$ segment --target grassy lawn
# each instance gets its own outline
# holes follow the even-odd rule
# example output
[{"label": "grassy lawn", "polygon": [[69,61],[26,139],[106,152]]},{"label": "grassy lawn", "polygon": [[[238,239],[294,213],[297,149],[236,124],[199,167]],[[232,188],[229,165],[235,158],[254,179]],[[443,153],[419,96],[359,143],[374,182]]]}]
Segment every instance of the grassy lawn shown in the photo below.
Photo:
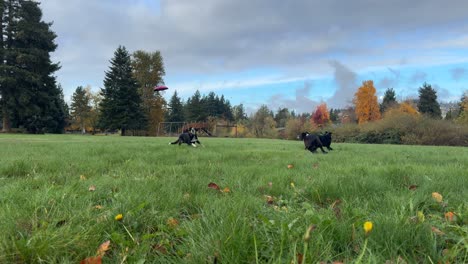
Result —
[{"label": "grassy lawn", "polygon": [[[335,150],[326,155],[307,152],[300,141],[253,139],[200,138],[205,147],[167,145],[176,138],[149,138],[109,136],[33,135],[0,135],[0,263],[77,263],[86,258],[98,255],[97,249],[103,242],[110,241],[110,249],[102,253],[104,263],[296,263],[305,259],[305,263],[333,262],[392,263],[446,263],[468,263],[468,148],[416,146],[342,144],[332,144]],[[373,222],[373,230],[365,236],[363,225],[367,221]],[[431,196],[435,191],[444,197],[441,202]],[[304,234],[311,225],[310,240],[304,240]],[[224,192],[208,186],[212,181]],[[447,212],[454,212],[454,217],[444,217]],[[119,221],[114,219],[119,213],[124,217]]]}]

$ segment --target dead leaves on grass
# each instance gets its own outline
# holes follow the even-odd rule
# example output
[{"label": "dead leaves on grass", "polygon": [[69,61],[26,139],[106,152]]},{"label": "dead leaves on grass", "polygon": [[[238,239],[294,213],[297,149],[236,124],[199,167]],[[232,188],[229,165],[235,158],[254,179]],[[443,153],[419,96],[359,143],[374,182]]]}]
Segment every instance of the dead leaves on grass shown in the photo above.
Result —
[{"label": "dead leaves on grass", "polygon": [[102,258],[106,253],[106,252],[110,250],[110,240],[108,240],[100,245],[97,250],[96,255],[97,256],[89,257],[81,261],[80,264],[101,264],[102,262]]},{"label": "dead leaves on grass", "polygon": [[221,193],[230,193],[231,191],[229,187],[226,187],[222,189],[221,188],[220,186],[213,182],[211,182],[208,184],[208,188],[210,188],[220,192]]}]

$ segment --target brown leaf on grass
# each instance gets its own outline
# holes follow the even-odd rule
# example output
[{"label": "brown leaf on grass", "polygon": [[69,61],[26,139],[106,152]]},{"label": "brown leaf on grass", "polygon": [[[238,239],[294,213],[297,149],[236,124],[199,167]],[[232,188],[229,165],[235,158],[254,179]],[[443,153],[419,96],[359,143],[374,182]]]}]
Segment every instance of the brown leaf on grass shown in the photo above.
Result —
[{"label": "brown leaf on grass", "polygon": [[314,163],[313,166],[313,168],[317,169],[319,166],[319,164],[318,163]]},{"label": "brown leaf on grass", "polygon": [[221,189],[220,188],[216,183],[210,182],[208,185],[209,188],[214,189],[220,191]]},{"label": "brown leaf on grass", "polygon": [[86,180],[86,177],[84,175],[80,175],[80,179],[81,181]]},{"label": "brown leaf on grass", "polygon": [[408,187],[410,191],[411,189],[413,191],[417,189],[419,187],[416,185],[411,185]]},{"label": "brown leaf on grass", "polygon": [[445,213],[444,215],[446,220],[450,222],[452,222],[454,219],[455,214],[454,213],[449,211],[450,212]]},{"label": "brown leaf on grass", "polygon": [[288,164],[287,167],[288,169],[292,169],[294,166],[292,164]]},{"label": "brown leaf on grass", "polygon": [[178,226],[179,225],[179,221],[176,219],[172,217],[170,217],[167,221],[167,225],[172,228],[174,228]]},{"label": "brown leaf on grass", "polygon": [[439,229],[435,227],[431,227],[432,232],[438,235],[444,235],[446,234]]},{"label": "brown leaf on grass", "polygon": [[229,188],[230,187],[226,187],[221,191],[224,193],[230,193],[231,192]]},{"label": "brown leaf on grass", "polygon": [[265,196],[267,204],[272,205],[274,202],[274,198],[272,196],[266,195]]},{"label": "brown leaf on grass", "polygon": [[152,248],[162,254],[167,254],[168,252],[165,246],[160,244],[156,244],[152,246]]},{"label": "brown leaf on grass", "polygon": [[110,249],[110,240],[109,240],[105,242],[100,245],[97,251],[97,255],[102,257],[103,256],[104,256],[106,252]]},{"label": "brown leaf on grass", "polygon": [[92,192],[96,190],[96,186],[94,185],[92,185],[87,189]]},{"label": "brown leaf on grass", "polygon": [[80,264],[102,264],[102,257],[100,256],[96,256],[98,257],[89,257],[81,261],[80,260]]},{"label": "brown leaf on grass", "polygon": [[302,264],[303,262],[303,254],[299,253],[298,252],[296,256],[297,262],[298,264]]},{"label": "brown leaf on grass", "polygon": [[104,208],[103,207],[102,205],[101,205],[95,205],[94,208],[99,210]]},{"label": "brown leaf on grass", "polygon": [[342,212],[340,208],[338,207],[334,207],[333,210],[334,213],[336,218],[339,219],[343,218],[342,217]]}]

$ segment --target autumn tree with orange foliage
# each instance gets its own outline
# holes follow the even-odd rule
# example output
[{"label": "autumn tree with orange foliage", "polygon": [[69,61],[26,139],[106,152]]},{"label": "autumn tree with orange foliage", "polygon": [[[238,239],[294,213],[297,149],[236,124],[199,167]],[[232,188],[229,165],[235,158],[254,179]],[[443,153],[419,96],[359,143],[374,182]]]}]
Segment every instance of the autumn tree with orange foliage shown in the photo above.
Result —
[{"label": "autumn tree with orange foliage", "polygon": [[376,91],[372,80],[367,80],[369,81],[364,81],[362,85],[355,94],[354,100],[355,108],[355,112],[357,116],[358,123],[361,124],[371,121],[379,120],[381,117],[379,105],[377,100]]},{"label": "autumn tree with orange foliage", "polygon": [[399,115],[404,114],[408,114],[413,116],[417,116],[420,114],[419,113],[414,105],[407,101],[405,101],[400,104],[389,109],[384,113],[384,118],[386,118],[389,116]]},{"label": "autumn tree with orange foliage", "polygon": [[323,126],[329,123],[330,123],[330,117],[329,112],[328,112],[326,103],[319,104],[316,108],[315,112],[312,114],[311,121],[313,124],[319,127]]}]

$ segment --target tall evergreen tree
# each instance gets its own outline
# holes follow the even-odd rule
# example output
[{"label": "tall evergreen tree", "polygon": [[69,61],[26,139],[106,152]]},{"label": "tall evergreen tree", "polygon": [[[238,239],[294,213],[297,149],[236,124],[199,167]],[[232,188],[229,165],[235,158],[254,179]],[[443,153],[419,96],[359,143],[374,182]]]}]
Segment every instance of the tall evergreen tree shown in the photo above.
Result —
[{"label": "tall evergreen tree", "polygon": [[425,83],[424,83],[422,87],[419,88],[419,96],[418,109],[420,113],[427,115],[433,118],[440,119],[442,118],[441,113],[440,105],[437,101],[437,92],[429,84]]},{"label": "tall evergreen tree", "polygon": [[72,96],[71,103],[71,115],[73,122],[79,125],[82,134],[86,134],[86,123],[90,116],[91,112],[91,108],[90,101],[91,99],[82,86],[78,86]]},{"label": "tall evergreen tree", "polygon": [[16,82],[18,78],[17,73],[20,69],[15,66],[16,57],[15,40],[17,32],[17,23],[19,19],[19,0],[0,0],[0,12],[1,10],[0,18],[1,22],[0,39],[1,39],[0,46],[0,103],[2,115],[2,129],[5,133],[11,130],[11,120],[14,114],[15,91],[15,87],[19,87]]},{"label": "tall evergreen tree", "polygon": [[152,52],[151,53],[139,50],[133,53],[132,60],[133,74],[139,85],[139,91],[142,101],[142,107],[148,121],[148,129],[150,135],[157,135],[157,128],[159,123],[164,121],[166,102],[163,96],[158,92],[154,92],[153,87],[159,85],[164,84],[163,78],[165,74],[163,59],[160,51]]},{"label": "tall evergreen tree", "polygon": [[168,104],[168,109],[169,109],[166,116],[166,120],[169,122],[181,122],[185,121],[184,112],[184,107],[182,102],[180,98],[177,94],[177,91],[175,91]]},{"label": "tall evergreen tree", "polygon": [[285,127],[287,122],[291,117],[291,115],[288,108],[279,108],[274,118],[278,127]]},{"label": "tall evergreen tree", "polygon": [[200,93],[197,89],[193,96],[188,99],[187,102],[185,106],[185,117],[186,117],[188,121],[204,121],[207,117],[205,109],[203,107],[202,102],[202,98]]},{"label": "tall evergreen tree", "polygon": [[382,103],[380,105],[380,111],[382,114],[387,110],[393,106],[395,106],[397,103],[395,91],[393,88],[389,88],[385,91]]},{"label": "tall evergreen tree", "polygon": [[57,46],[54,42],[56,35],[50,29],[51,23],[42,22],[42,12],[37,2],[24,0],[24,1],[7,0],[4,5],[3,20],[4,24],[3,37],[3,58],[0,68],[0,72],[9,72],[3,75],[0,81],[2,99],[3,125],[3,130],[9,130],[11,126],[23,126],[28,132],[33,133],[51,132],[58,133],[63,131],[66,115],[64,107],[63,93],[57,84],[54,74],[59,68],[58,63],[52,63],[49,54],[55,50]]},{"label": "tall evergreen tree", "polygon": [[141,98],[138,92],[138,85],[137,81],[133,76],[130,56],[125,47],[119,46],[114,54],[114,58],[110,61],[111,65],[109,71],[105,72],[104,87],[100,90],[103,97],[100,105],[101,113],[99,122],[101,127],[107,129],[121,129],[121,136],[125,136],[127,130],[146,129],[147,121],[141,106]]}]

